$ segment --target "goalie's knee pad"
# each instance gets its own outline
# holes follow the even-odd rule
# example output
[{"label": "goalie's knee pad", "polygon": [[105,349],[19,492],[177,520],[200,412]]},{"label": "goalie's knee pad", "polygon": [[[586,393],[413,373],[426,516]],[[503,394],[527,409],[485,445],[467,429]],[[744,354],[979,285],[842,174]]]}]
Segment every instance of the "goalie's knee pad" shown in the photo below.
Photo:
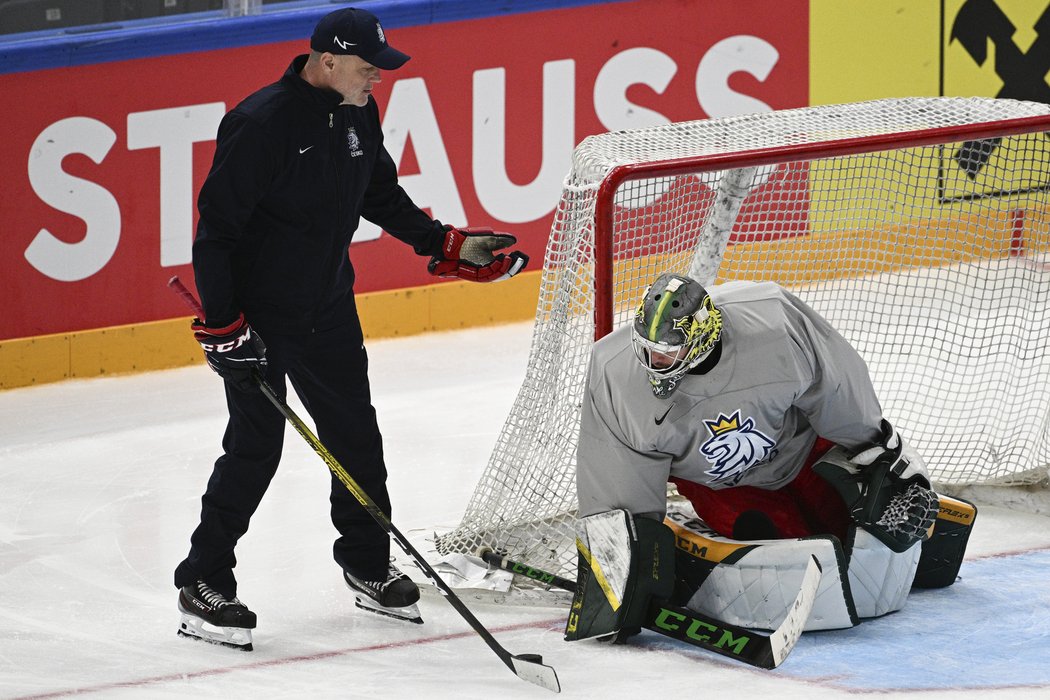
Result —
[{"label": "goalie's knee pad", "polygon": [[968,539],[977,515],[977,509],[974,504],[961,499],[939,495],[939,509],[931,537],[922,544],[922,551],[913,585],[917,588],[938,588],[948,586],[955,582],[964,557]]},{"label": "goalie's knee pad", "polygon": [[665,522],[674,533],[676,548],[676,582],[675,601],[699,613],[737,625],[755,629],[775,629],[788,614],[800,587],[811,556],[816,557],[823,571],[813,607],[805,627],[805,631],[850,628],[859,621],[854,607],[847,576],[846,560],[839,539],[832,536],[750,541],[740,541],[718,535],[700,520],[677,513],[669,513]]},{"label": "goalie's knee pad", "polygon": [[878,617],[903,608],[912,585],[922,548],[917,543],[903,553],[895,551],[866,529],[855,526],[851,528],[848,561],[849,584],[857,614],[860,618]]},{"label": "goalie's knee pad", "polygon": [[576,589],[565,630],[565,640],[569,641],[614,635],[621,639],[640,630],[646,618],[651,599],[669,599],[674,587],[674,539],[670,530],[660,522],[642,517],[634,518],[626,510],[614,510],[580,519],[577,523],[578,572]]}]

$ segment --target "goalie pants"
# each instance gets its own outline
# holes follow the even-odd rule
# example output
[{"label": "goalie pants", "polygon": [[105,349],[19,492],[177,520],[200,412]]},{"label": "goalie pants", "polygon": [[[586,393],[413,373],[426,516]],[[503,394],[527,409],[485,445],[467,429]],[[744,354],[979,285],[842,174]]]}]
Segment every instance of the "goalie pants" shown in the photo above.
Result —
[{"label": "goalie pants", "polygon": [[797,538],[806,536],[833,534],[845,542],[851,519],[841,497],[823,478],[813,472],[811,467],[821,456],[834,446],[832,442],[818,437],[803,468],[793,481],[781,489],[773,491],[746,486],[717,490],[692,482],[679,479],[671,479],[681,494],[691,502],[698,516],[710,527],[722,536],[740,540]]},{"label": "goalie pants", "polygon": [[[307,335],[284,335],[259,331],[267,347],[267,380],[281,398],[286,397],[286,375],[313,420],[320,441],[375,503],[389,515],[390,509],[381,436],[371,401],[367,370],[368,363],[359,322]],[[216,461],[202,501],[201,522],[192,535],[189,556],[175,569],[175,584],[178,588],[202,579],[228,598],[236,595],[234,547],[245,531],[276,471],[282,454],[286,420],[260,391],[240,392],[226,383],[226,396],[230,417],[223,441],[224,454]],[[369,580],[386,579],[390,544],[389,537],[335,476],[331,475],[331,519],[340,534],[333,547],[336,563],[356,576]],[[312,460],[309,468],[322,468]]]}]

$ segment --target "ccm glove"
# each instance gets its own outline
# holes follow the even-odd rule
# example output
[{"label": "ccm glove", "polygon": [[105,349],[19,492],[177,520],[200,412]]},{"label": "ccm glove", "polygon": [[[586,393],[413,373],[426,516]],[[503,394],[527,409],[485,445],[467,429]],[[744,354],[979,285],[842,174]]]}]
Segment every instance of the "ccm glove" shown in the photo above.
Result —
[{"label": "ccm glove", "polygon": [[227,326],[220,328],[209,327],[199,319],[195,318],[191,327],[195,338],[202,346],[208,364],[214,371],[238,390],[249,391],[257,388],[255,375],[264,371],[267,363],[265,344],[255,331],[250,327],[241,314],[237,320]]},{"label": "ccm glove", "polygon": [[509,234],[478,227],[459,229],[446,225],[445,235],[440,256],[433,256],[428,265],[428,271],[435,276],[460,279],[477,282],[491,282],[510,278],[526,267],[529,257],[517,250],[508,254],[494,252],[516,244],[516,238]]},{"label": "ccm glove", "polygon": [[939,500],[931,485],[921,458],[909,449],[900,436],[885,419],[881,421],[881,438],[842,462],[834,458],[840,448],[833,449],[812,469],[831,483],[842,496],[854,520],[895,552],[904,552],[917,542],[928,539],[939,508]]}]

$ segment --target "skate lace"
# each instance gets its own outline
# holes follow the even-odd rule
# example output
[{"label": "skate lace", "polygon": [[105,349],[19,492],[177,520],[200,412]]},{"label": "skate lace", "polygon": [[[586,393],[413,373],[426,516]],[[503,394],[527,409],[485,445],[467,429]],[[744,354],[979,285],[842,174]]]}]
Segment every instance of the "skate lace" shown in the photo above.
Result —
[{"label": "skate lace", "polygon": [[203,582],[198,582],[198,591],[202,600],[210,606],[214,608],[218,608],[232,604],[222,595]]},{"label": "skate lace", "polygon": [[366,586],[380,593],[384,592],[390,585],[402,578],[405,575],[397,569],[391,566],[388,571],[386,580],[377,580],[371,581],[365,580],[361,582]]}]

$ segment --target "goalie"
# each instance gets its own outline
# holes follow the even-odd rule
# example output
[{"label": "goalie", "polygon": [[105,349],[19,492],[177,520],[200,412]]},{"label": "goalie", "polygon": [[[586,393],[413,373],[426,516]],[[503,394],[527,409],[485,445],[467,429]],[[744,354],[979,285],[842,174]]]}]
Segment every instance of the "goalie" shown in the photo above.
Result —
[{"label": "goalie", "polygon": [[[929,585],[947,585],[954,581],[969,529],[922,557],[939,509],[924,465],[883,414],[864,361],[852,346],[809,306],[774,283],[735,282],[707,290],[695,280],[664,273],[647,289],[633,322],[597,342],[591,354],[577,454],[579,572],[576,593],[566,630],[567,640],[632,634],[650,599],[665,598],[728,622],[772,630],[785,615],[809,555],[817,556],[823,572],[816,604],[805,629],[842,628],[902,608],[922,559]],[[700,519],[665,520],[669,479],[690,502]]]}]

